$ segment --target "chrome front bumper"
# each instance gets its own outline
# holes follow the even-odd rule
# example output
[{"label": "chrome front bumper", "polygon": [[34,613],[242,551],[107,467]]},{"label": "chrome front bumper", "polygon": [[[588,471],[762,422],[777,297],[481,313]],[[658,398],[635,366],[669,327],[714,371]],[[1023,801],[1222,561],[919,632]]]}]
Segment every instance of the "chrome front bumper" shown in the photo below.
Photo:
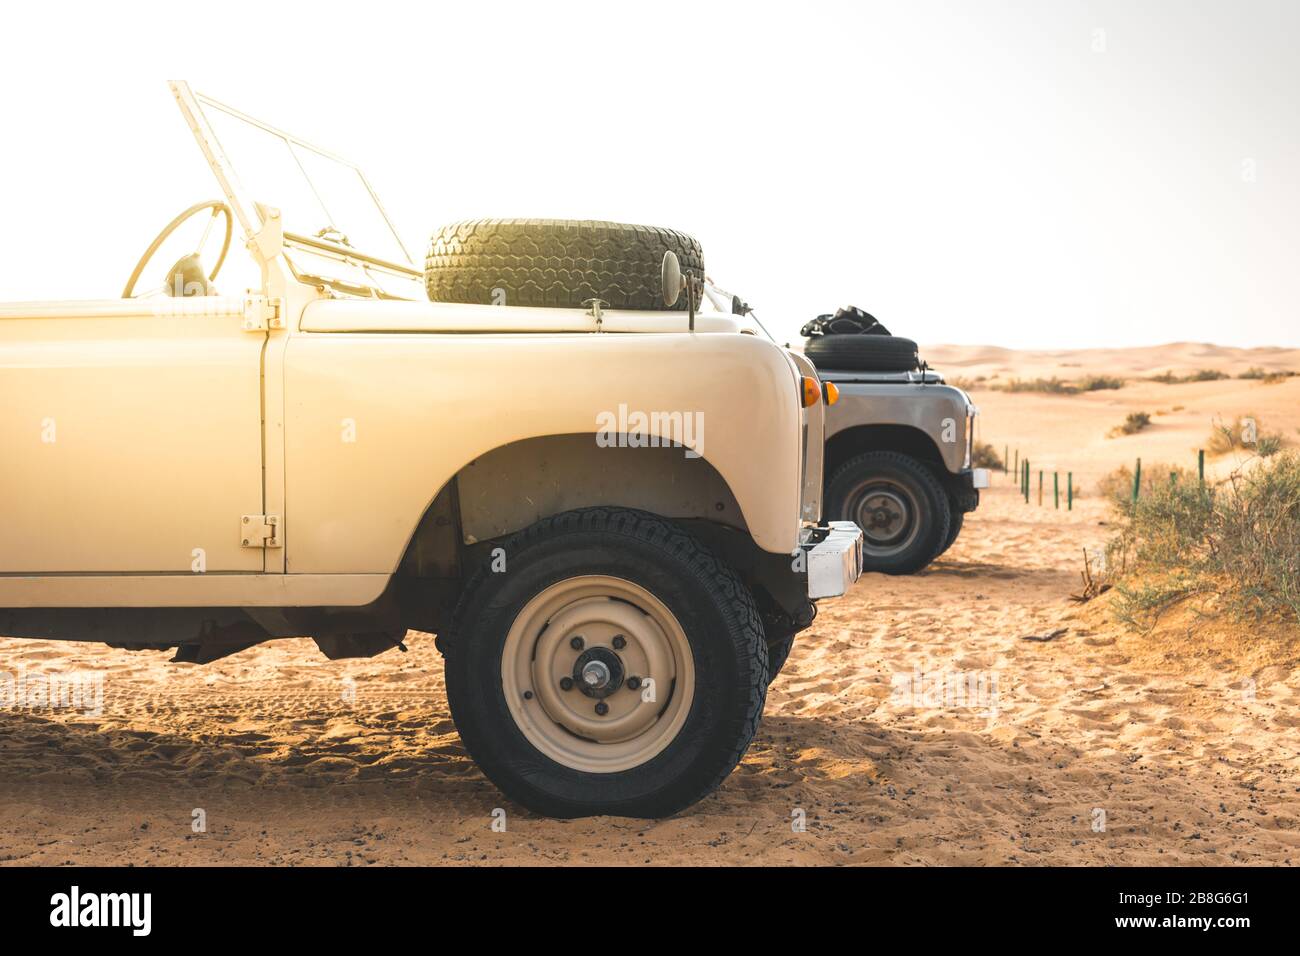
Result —
[{"label": "chrome front bumper", "polygon": [[862,569],[862,532],[855,523],[848,521],[832,521],[825,525],[807,529],[803,532],[801,544],[807,563],[807,581],[808,597],[812,600],[843,595],[860,576]]}]

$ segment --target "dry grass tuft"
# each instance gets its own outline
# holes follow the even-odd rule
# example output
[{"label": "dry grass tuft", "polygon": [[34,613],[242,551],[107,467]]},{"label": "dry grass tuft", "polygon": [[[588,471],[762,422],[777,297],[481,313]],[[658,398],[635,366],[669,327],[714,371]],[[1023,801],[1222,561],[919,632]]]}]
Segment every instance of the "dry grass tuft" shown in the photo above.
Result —
[{"label": "dry grass tuft", "polygon": [[1187,375],[1179,376],[1169,371],[1150,377],[1149,381],[1157,382],[1165,384],[1180,384],[1223,380],[1231,377],[1227,373],[1213,369],[1201,369]]},{"label": "dry grass tuft", "polygon": [[971,463],[972,467],[994,470],[1003,470],[1005,466],[1001,457],[992,444],[985,442],[976,442],[972,448]]},{"label": "dry grass tuft", "polygon": [[1115,427],[1108,433],[1110,438],[1122,435],[1130,435],[1139,433],[1151,425],[1152,421],[1151,415],[1144,411],[1129,413],[1123,423]]},{"label": "dry grass tuft", "polygon": [[1261,419],[1253,413],[1247,413],[1229,423],[1217,418],[1206,445],[1207,453],[1213,456],[1220,456],[1232,453],[1248,453],[1267,458],[1282,450],[1285,440],[1280,433],[1266,431]]},{"label": "dry grass tuft", "polygon": [[1109,546],[1107,564],[1120,569],[1114,610],[1120,619],[1136,627],[1150,627],[1163,610],[1190,597],[1213,596],[1215,604],[1239,618],[1279,617],[1300,624],[1300,456],[1290,453],[1263,460],[1255,459],[1218,485],[1201,485],[1193,474],[1176,470],[1171,476],[1144,486],[1136,503],[1121,493],[1114,498],[1124,526]]}]

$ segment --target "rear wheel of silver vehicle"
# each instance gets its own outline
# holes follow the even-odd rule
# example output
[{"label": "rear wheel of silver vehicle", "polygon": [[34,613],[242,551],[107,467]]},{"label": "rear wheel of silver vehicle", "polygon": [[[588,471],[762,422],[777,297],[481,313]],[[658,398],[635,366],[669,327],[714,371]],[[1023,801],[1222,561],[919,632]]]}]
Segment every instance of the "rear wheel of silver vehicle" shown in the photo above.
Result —
[{"label": "rear wheel of silver vehicle", "polygon": [[468,587],[446,644],[448,695],[454,721],[470,754],[502,792],[540,814],[563,817],[603,814],[657,818],[683,809],[714,790],[735,766],[753,738],[765,699],[767,657],[761,621],[752,596],[737,574],[680,529],[655,516],[626,509],[593,508],[545,519],[505,543],[506,572],[480,571]]},{"label": "rear wheel of silver vehicle", "polygon": [[857,456],[841,465],[831,477],[826,491],[827,510],[833,519],[854,521],[863,530],[863,570],[899,574],[914,573],[929,564],[945,547],[951,527],[951,514],[946,494],[931,471],[921,462],[902,453],[879,451]]}]

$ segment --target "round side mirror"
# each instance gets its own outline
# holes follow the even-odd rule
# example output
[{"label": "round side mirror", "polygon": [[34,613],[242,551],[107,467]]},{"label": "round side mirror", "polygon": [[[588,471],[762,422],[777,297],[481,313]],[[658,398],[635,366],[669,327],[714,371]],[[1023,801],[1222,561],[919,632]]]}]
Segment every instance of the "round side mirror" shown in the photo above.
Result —
[{"label": "round side mirror", "polygon": [[677,301],[685,284],[682,275],[679,261],[675,253],[670,250],[665,252],[661,267],[661,284],[664,303],[669,307],[673,306]]}]

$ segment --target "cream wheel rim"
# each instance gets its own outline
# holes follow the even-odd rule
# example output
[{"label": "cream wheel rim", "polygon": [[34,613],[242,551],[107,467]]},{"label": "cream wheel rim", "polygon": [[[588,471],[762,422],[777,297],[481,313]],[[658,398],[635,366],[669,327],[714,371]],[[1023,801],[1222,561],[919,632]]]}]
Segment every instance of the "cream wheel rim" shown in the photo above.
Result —
[{"label": "cream wheel rim", "polygon": [[633,582],[612,576],[586,575],[559,581],[536,595],[519,611],[506,637],[501,663],[503,689],[513,720],[530,743],[549,758],[565,766],[586,772],[613,773],[640,766],[664,750],[679,733],[689,712],[694,692],[694,667],[689,642],[675,615],[653,594]]}]

